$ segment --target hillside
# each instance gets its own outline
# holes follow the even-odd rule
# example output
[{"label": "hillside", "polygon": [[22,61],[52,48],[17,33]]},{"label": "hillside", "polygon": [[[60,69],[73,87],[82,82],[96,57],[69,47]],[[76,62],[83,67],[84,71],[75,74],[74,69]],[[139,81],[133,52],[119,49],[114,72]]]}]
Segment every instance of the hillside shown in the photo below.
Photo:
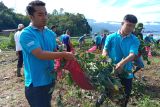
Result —
[{"label": "hillside", "polygon": [[[91,19],[87,19],[89,24],[92,28],[92,32],[100,32],[102,28],[103,29],[107,29],[112,32],[117,31],[120,27],[121,23],[119,22],[111,22],[113,21],[105,22],[96,22],[95,20]],[[160,35],[160,22],[148,22],[144,23],[144,29],[145,27],[144,32],[148,32],[159,33]]]}]

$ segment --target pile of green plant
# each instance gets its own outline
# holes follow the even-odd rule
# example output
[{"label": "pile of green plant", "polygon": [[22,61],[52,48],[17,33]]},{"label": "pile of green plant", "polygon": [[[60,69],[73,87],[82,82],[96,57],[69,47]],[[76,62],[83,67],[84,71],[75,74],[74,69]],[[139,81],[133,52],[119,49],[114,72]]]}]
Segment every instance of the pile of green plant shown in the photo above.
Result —
[{"label": "pile of green plant", "polygon": [[[109,97],[113,99],[123,99],[125,97],[124,90],[124,89],[120,81],[120,80],[119,76],[126,77],[124,76],[128,76],[128,75],[127,71],[122,71],[121,73],[117,73],[114,68],[114,64],[112,63],[111,59],[107,59],[107,58],[99,54],[94,53],[78,52],[77,51],[76,57],[78,62],[81,66],[81,67],[90,81],[90,82],[97,92],[98,91],[100,93],[107,91],[106,90],[110,93],[109,94],[108,98]],[[71,85],[71,81],[71,76],[67,75],[66,80],[67,80],[69,85]],[[65,61],[64,59],[62,62],[61,60],[61,67],[63,68]],[[68,78],[69,76],[70,78]]]},{"label": "pile of green plant", "polygon": [[[108,58],[103,56],[101,54],[93,53],[81,52],[83,51],[79,52],[77,52],[76,55],[75,55],[78,62],[81,66],[81,68],[84,72],[86,76],[90,81],[89,81],[98,93],[102,93],[107,91],[108,92],[108,96],[106,97],[113,99],[122,99],[125,97],[124,88],[121,83],[119,78],[120,76],[123,77],[128,76],[128,72],[126,71],[119,72],[121,73],[115,71],[115,66],[112,62],[112,60]],[[73,83],[73,79],[72,81],[71,75],[67,74],[66,77],[65,76],[68,85],[72,85]],[[64,67],[66,62],[65,60],[61,60],[61,68],[63,68]],[[61,46],[60,51],[64,50],[62,48]]]},{"label": "pile of green plant", "polygon": [[106,91],[106,89],[109,93],[109,97],[117,99],[121,99],[125,97],[124,91],[124,87],[122,85],[120,81],[120,76],[123,77],[128,76],[128,75],[127,71],[123,71],[120,73],[115,71],[115,66],[112,62],[112,60],[101,55],[100,54],[90,53],[80,52],[82,53],[77,53],[76,57],[78,61],[86,75],[89,79],[92,85],[95,87],[96,91],[100,92],[101,93]]}]

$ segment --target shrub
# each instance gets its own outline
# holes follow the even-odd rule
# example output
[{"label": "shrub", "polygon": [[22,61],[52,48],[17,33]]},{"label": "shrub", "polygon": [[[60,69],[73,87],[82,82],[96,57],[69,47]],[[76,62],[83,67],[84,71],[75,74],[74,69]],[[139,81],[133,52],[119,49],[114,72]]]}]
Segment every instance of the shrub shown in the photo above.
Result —
[{"label": "shrub", "polygon": [[10,33],[9,37],[10,41],[8,47],[9,48],[14,48],[15,47],[14,34],[15,33]]},{"label": "shrub", "polygon": [[138,107],[160,107],[160,102],[158,100],[158,102],[154,100],[152,100],[148,95],[147,97],[146,95],[142,97],[138,102]]},{"label": "shrub", "polygon": [[0,49],[5,50],[3,49],[8,49],[9,41],[1,41],[0,44]]},{"label": "shrub", "polygon": [[1,35],[0,38],[0,49],[5,50],[3,49],[8,49],[9,42],[9,38],[5,36]]}]

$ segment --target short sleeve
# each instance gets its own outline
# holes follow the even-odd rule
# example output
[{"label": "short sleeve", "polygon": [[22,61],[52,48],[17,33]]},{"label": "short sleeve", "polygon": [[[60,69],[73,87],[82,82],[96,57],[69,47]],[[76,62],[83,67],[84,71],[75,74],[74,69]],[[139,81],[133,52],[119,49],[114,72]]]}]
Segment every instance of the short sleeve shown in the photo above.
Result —
[{"label": "short sleeve", "polygon": [[105,40],[104,50],[105,50],[109,49],[111,44],[110,45],[111,39],[111,35],[108,35]]},{"label": "short sleeve", "polygon": [[20,43],[22,47],[22,49],[29,53],[31,53],[34,49],[39,48],[40,48],[40,46],[39,42],[37,42],[35,37],[33,36],[35,35],[29,32],[25,32],[25,31],[21,33],[20,39]]},{"label": "short sleeve", "polygon": [[17,31],[14,35],[14,41],[17,42]]}]

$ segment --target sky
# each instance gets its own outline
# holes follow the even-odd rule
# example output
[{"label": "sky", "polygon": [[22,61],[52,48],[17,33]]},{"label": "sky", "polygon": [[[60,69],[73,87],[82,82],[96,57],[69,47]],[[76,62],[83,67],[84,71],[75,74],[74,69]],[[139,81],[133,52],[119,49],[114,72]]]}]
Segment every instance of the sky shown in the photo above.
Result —
[{"label": "sky", "polygon": [[[114,22],[121,22],[126,14],[133,14],[136,16],[137,16],[139,22],[160,22],[160,0],[41,0],[44,1],[46,4],[46,8],[49,14],[50,12],[51,14],[54,9],[60,10],[58,9],[63,8],[65,12],[78,13],[84,14],[86,19],[93,19],[97,21],[98,22],[109,22],[107,21]],[[13,8],[14,9],[16,13],[21,13],[25,15],[25,9],[29,2],[33,0],[0,0],[1,1],[9,8]]]}]

